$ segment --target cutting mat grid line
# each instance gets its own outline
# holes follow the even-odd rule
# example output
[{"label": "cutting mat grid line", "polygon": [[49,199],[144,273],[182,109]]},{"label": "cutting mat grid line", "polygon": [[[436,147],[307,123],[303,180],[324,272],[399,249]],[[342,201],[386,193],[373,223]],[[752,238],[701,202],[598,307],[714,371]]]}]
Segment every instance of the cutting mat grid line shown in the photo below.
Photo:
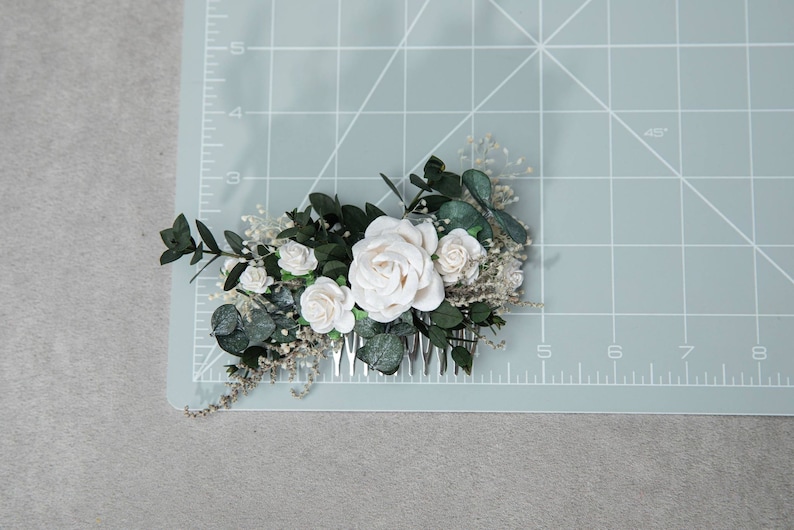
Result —
[{"label": "cutting mat grid line", "polygon": [[[534,241],[525,270],[526,298],[545,302],[543,310],[515,310],[501,334],[509,349],[478,356],[472,376],[438,373],[434,358],[429,375],[406,363],[396,376],[365,375],[359,362],[352,374],[345,358],[340,378],[325,361],[316,389],[303,401],[275,397],[286,382],[247,398],[246,409],[573,411],[794,414],[794,250],[794,154],[794,94],[787,90],[794,67],[794,31],[781,22],[786,16],[755,0],[726,4],[717,17],[690,0],[672,0],[645,5],[619,0],[588,0],[572,5],[535,0],[517,6],[494,0],[391,0],[374,4],[355,0],[207,0],[186,3],[177,210],[202,220],[215,230],[244,227],[239,218],[262,204],[274,214],[302,202],[312,190],[338,194],[345,202],[372,202],[395,214],[398,204],[377,178],[381,170],[407,189],[407,174],[419,171],[429,155],[437,154],[455,170],[466,136],[477,138],[488,132],[534,167],[534,173],[510,181],[520,198],[518,215],[530,225]],[[228,357],[208,335],[218,281],[211,273],[186,288],[191,271],[174,270],[168,395],[174,406],[202,406],[222,391]],[[293,385],[305,379],[303,367]],[[309,402],[322,393],[322,404]]]}]

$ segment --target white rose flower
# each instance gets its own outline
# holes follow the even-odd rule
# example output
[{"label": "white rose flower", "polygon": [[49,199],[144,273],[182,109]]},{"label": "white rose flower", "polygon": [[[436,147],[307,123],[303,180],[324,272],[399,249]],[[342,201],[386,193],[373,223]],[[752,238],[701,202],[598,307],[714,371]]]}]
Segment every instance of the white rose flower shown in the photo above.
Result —
[{"label": "white rose flower", "polygon": [[266,269],[262,267],[257,267],[249,266],[241,275],[239,279],[242,288],[247,291],[262,294],[275,282],[273,278],[267,275]]},{"label": "white rose flower", "polygon": [[303,276],[315,270],[318,265],[313,249],[307,247],[295,241],[289,240],[278,248],[280,258],[278,264],[280,268],[296,276]]},{"label": "white rose flower", "polygon": [[461,228],[455,228],[440,240],[436,253],[438,258],[435,262],[435,268],[440,273],[445,284],[450,285],[460,282],[467,285],[472,284],[479,276],[479,260],[485,255],[485,251],[477,239]]},{"label": "white rose flower", "polygon": [[523,261],[513,258],[510,262],[503,266],[502,275],[503,280],[513,289],[518,289],[523,282],[523,272],[521,269]]},{"label": "white rose flower", "polygon": [[381,216],[373,221],[366,230],[364,238],[353,246],[353,261],[350,267],[349,279],[355,301],[375,321],[386,323],[393,321],[401,314],[412,307],[422,311],[430,311],[436,309],[444,299],[444,286],[440,275],[435,269],[431,256],[436,250],[439,241],[432,223],[424,223],[414,226],[410,221]]},{"label": "white rose flower", "polygon": [[339,285],[328,277],[319,277],[315,283],[307,287],[300,297],[301,313],[304,319],[309,322],[312,329],[318,333],[327,333],[334,329],[342,333],[351,332],[355,324],[355,316],[351,310],[354,305],[354,299],[350,288]]}]

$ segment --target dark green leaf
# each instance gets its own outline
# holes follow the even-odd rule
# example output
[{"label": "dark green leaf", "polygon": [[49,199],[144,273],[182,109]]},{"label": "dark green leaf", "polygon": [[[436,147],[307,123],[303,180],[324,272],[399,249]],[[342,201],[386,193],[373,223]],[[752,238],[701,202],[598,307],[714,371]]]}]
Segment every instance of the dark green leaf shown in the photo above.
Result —
[{"label": "dark green leaf", "polygon": [[415,174],[411,174],[410,179],[411,183],[422,190],[428,192],[432,192],[432,189],[422,178]]},{"label": "dark green leaf", "polygon": [[398,322],[390,327],[389,333],[399,336],[408,336],[413,335],[418,331],[412,324],[405,322]]},{"label": "dark green leaf", "polygon": [[253,308],[246,316],[243,320],[244,328],[251,342],[264,342],[270,337],[275,330],[276,326],[271,317],[265,310],[257,308]]},{"label": "dark green leaf", "polygon": [[252,369],[257,370],[259,369],[259,360],[260,356],[267,356],[267,351],[264,347],[258,346],[251,346],[246,349],[241,356],[242,363]]},{"label": "dark green leaf", "polygon": [[205,224],[199,220],[196,220],[196,224],[201,238],[204,242],[209,250],[214,253],[220,253],[221,251],[214,237],[211,232]]},{"label": "dark green leaf", "polygon": [[366,363],[369,367],[378,371],[386,375],[393,375],[398,369],[404,356],[404,345],[401,339],[394,335],[385,333],[376,335],[367,341],[365,345],[358,349],[356,357]]},{"label": "dark green leaf", "polygon": [[248,266],[248,262],[241,262],[236,264],[229,274],[226,279],[223,287],[224,291],[228,291],[234,289],[238,282],[240,277],[245,270]]},{"label": "dark green leaf", "polygon": [[419,332],[426,336],[428,335],[428,327],[415,312],[411,312],[413,326],[414,325],[417,328]]},{"label": "dark green leaf", "polygon": [[316,228],[313,224],[309,224],[309,225],[301,227],[295,237],[295,240],[300,243],[304,243],[310,240],[314,236],[316,232]]},{"label": "dark green leaf", "polygon": [[424,166],[424,170],[426,178],[428,177],[428,174],[437,174],[445,171],[445,163],[435,156],[431,156]]},{"label": "dark green leaf", "polygon": [[[447,233],[456,228],[461,228],[467,231],[478,225],[481,229],[477,235],[477,239],[482,243],[492,238],[493,234],[492,230],[488,222],[478,210],[470,204],[462,201],[455,200],[444,203],[438,211],[437,216],[446,230],[442,234]],[[447,218],[451,222],[448,224],[444,223]]]},{"label": "dark green leaf", "polygon": [[291,292],[288,288],[281,286],[271,290],[271,293],[263,295],[280,310],[286,310],[295,303],[295,301]]},{"label": "dark green leaf", "polygon": [[190,227],[183,213],[178,215],[173,224],[173,230],[175,237],[181,240],[184,236],[190,237]]},{"label": "dark green leaf", "polygon": [[274,252],[273,254],[268,255],[263,259],[263,263],[268,275],[269,275],[275,278],[280,278],[280,268],[278,264],[279,259]]},{"label": "dark green leaf", "polygon": [[487,321],[491,314],[491,308],[486,304],[482,302],[474,302],[470,307],[470,318],[474,323],[481,324]]},{"label": "dark green leaf", "polygon": [[215,309],[211,318],[211,324],[213,331],[213,335],[217,336],[228,335],[237,328],[240,316],[236,308],[233,304],[224,304]]},{"label": "dark green leaf", "polygon": [[314,253],[317,260],[321,263],[331,260],[343,260],[348,256],[344,246],[332,243],[321,245],[314,249]]},{"label": "dark green leaf", "polygon": [[335,280],[339,277],[342,276],[346,277],[348,273],[348,266],[342,262],[337,260],[331,260],[326,263],[322,271],[322,275]]},{"label": "dark green leaf", "polygon": [[365,210],[367,215],[371,221],[379,217],[387,215],[386,213],[376,206],[368,202],[365,205]]},{"label": "dark green leaf", "polygon": [[516,242],[521,244],[525,244],[527,240],[527,233],[524,227],[514,218],[512,216],[501,210],[492,210],[495,219],[506,233]]},{"label": "dark green leaf", "polygon": [[190,265],[194,265],[200,261],[203,257],[203,243],[199,243],[199,245],[194,252],[194,254],[190,262]]},{"label": "dark green leaf", "polygon": [[345,205],[341,207],[345,227],[353,234],[363,233],[366,229],[370,221],[366,213],[358,207],[353,205]]},{"label": "dark green leaf", "polygon": [[435,325],[431,325],[428,330],[428,336],[431,343],[435,346],[439,348],[445,348],[448,344],[446,331]]},{"label": "dark green leaf", "polygon": [[271,315],[271,316],[276,326],[276,328],[271,337],[273,341],[281,343],[293,342],[297,338],[295,334],[299,325],[295,320],[284,315],[276,314]]},{"label": "dark green leaf", "polygon": [[236,329],[227,335],[219,335],[215,337],[220,348],[229,353],[238,356],[248,347],[249,340],[245,332],[241,329]]},{"label": "dark green leaf", "polygon": [[402,203],[403,200],[402,196],[400,193],[397,189],[393,182],[385,175],[381,172],[380,175],[384,181],[395,195],[399,198]]},{"label": "dark green leaf", "polygon": [[428,180],[429,186],[439,192],[443,195],[452,198],[457,198],[461,196],[462,188],[460,178],[458,175],[450,172],[443,172]]},{"label": "dark green leaf", "polygon": [[463,183],[478,203],[485,209],[492,209],[491,194],[492,191],[490,178],[484,172],[474,169],[469,169],[463,173],[462,178]]},{"label": "dark green leaf", "polygon": [[385,325],[368,317],[366,317],[360,320],[357,320],[354,327],[354,331],[362,337],[366,339],[370,339],[375,336],[384,332],[385,329]]},{"label": "dark green leaf", "polygon": [[166,228],[168,229],[161,230],[160,233],[161,238],[166,246],[170,249],[175,249],[178,247],[179,243],[174,234],[173,228]]},{"label": "dark green leaf", "polygon": [[311,193],[309,196],[310,202],[314,210],[319,217],[325,217],[326,215],[336,213],[336,205],[333,198],[323,193]]},{"label": "dark green leaf", "polygon": [[286,239],[294,237],[298,232],[301,227],[294,226],[284,230],[278,234],[277,239]]},{"label": "dark green leaf", "polygon": [[424,200],[429,213],[435,212],[445,203],[450,201],[451,199],[442,195],[429,195],[421,198]]},{"label": "dark green leaf", "polygon": [[235,254],[242,254],[244,249],[243,240],[240,236],[233,232],[228,230],[224,232],[224,234],[226,240]]},{"label": "dark green leaf", "polygon": [[452,305],[445,299],[438,308],[430,313],[430,316],[433,323],[441,328],[450,329],[455,327],[463,321],[464,317],[460,310]]},{"label": "dark green leaf", "polygon": [[464,370],[467,375],[471,375],[472,365],[473,360],[471,353],[464,347],[460,346],[456,346],[451,350],[451,355],[454,362]]},{"label": "dark green leaf", "polygon": [[184,255],[182,251],[180,251],[173,249],[166,249],[160,257],[160,264],[163,265],[170,263],[177,260]]}]

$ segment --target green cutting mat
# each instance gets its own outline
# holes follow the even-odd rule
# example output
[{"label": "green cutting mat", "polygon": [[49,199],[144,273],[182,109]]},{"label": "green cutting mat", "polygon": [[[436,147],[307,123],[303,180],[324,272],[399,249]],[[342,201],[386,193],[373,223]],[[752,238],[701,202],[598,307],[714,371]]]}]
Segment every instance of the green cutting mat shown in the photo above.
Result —
[{"label": "green cutting mat", "polygon": [[[509,349],[480,355],[471,376],[407,368],[388,378],[343,361],[337,378],[329,361],[307,399],[293,400],[285,382],[263,387],[239,403],[239,409],[306,410],[551,411],[751,414],[794,414],[794,15],[794,2],[583,0],[568,1],[442,0],[186,0],[176,209],[216,230],[245,228],[239,216],[263,204],[275,215],[304,203],[312,190],[338,194],[346,203],[372,202],[392,211],[397,209],[377,173],[398,177],[418,170],[432,153],[454,166],[467,136],[481,137],[490,132],[516,156],[525,155],[535,172],[512,182],[521,200],[514,212],[530,225],[534,243],[526,269],[526,298],[545,302],[545,309],[514,312],[503,334]],[[217,292],[215,270],[188,285],[193,269],[181,263],[174,267],[167,395],[174,406],[202,407],[222,392],[228,358],[209,337],[210,293]]]}]

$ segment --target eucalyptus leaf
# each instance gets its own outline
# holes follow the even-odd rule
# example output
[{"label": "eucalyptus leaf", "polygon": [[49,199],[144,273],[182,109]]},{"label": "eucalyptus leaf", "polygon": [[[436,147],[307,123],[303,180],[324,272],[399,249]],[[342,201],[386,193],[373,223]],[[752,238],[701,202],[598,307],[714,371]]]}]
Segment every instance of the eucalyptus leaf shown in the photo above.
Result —
[{"label": "eucalyptus leaf", "polygon": [[296,302],[290,290],[282,286],[272,289],[270,293],[263,295],[280,310],[285,310],[291,307]]},{"label": "eucalyptus leaf", "polygon": [[241,356],[242,363],[252,369],[257,370],[259,369],[259,357],[267,355],[267,351],[264,347],[258,346],[251,346],[246,349]]},{"label": "eucalyptus leaf", "polygon": [[380,175],[384,181],[395,195],[399,198],[401,202],[404,202],[402,196],[394,184],[387,176],[382,173],[380,173]]},{"label": "eucalyptus leaf", "polygon": [[474,227],[480,227],[481,230],[477,233],[477,238],[482,245],[488,240],[493,238],[493,233],[490,225],[483,215],[473,206],[466,202],[456,200],[452,200],[443,204],[438,210],[437,217],[443,222],[448,219],[450,223],[441,225],[445,227],[446,233],[456,228],[461,228],[467,231]]},{"label": "eucalyptus leaf", "polygon": [[160,257],[160,264],[163,265],[170,263],[177,260],[183,256],[183,252],[173,249],[166,249]]},{"label": "eucalyptus leaf", "polygon": [[363,233],[366,229],[370,221],[366,213],[359,207],[352,205],[345,205],[341,207],[345,227],[353,234]]},{"label": "eucalyptus leaf", "polygon": [[462,178],[463,183],[478,203],[485,209],[493,209],[491,198],[492,188],[491,179],[484,173],[476,169],[469,169],[463,173]]},{"label": "eucalyptus leaf", "polygon": [[341,276],[347,276],[348,272],[348,266],[342,262],[337,260],[332,260],[327,262],[324,266],[322,271],[322,275],[330,278],[335,280]]},{"label": "eucalyptus leaf", "polygon": [[375,336],[384,332],[385,328],[385,325],[368,317],[356,321],[354,327],[354,331],[359,335],[365,339],[370,339]]},{"label": "eucalyptus leaf", "polygon": [[221,251],[214,237],[211,232],[205,224],[199,220],[195,220],[200,237],[204,242],[209,250],[214,253],[220,253]]},{"label": "eucalyptus leaf", "polygon": [[276,326],[276,328],[271,337],[272,340],[279,343],[286,343],[295,341],[297,339],[296,334],[299,324],[294,320],[284,315],[276,314],[270,315]]},{"label": "eucalyptus leaf", "polygon": [[230,272],[226,279],[223,287],[224,291],[228,291],[234,289],[238,282],[240,277],[245,270],[248,266],[248,262],[240,262],[235,265]]},{"label": "eucalyptus leaf", "polygon": [[220,348],[229,353],[238,356],[248,347],[249,341],[248,337],[243,329],[235,329],[230,334],[224,335],[220,335],[215,337]]},{"label": "eucalyptus leaf", "polygon": [[237,328],[240,315],[236,308],[233,304],[224,304],[215,309],[211,318],[212,333],[217,337],[230,334]]},{"label": "eucalyptus leaf", "polygon": [[467,375],[471,375],[473,360],[471,353],[464,347],[460,346],[456,346],[451,350],[451,355],[454,362],[464,370]]},{"label": "eucalyptus leaf", "polygon": [[314,210],[319,217],[324,217],[327,215],[336,213],[336,205],[333,198],[323,193],[310,193],[309,198],[310,202]]},{"label": "eucalyptus leaf", "polygon": [[367,341],[365,345],[358,349],[356,357],[367,364],[371,368],[376,370],[386,375],[392,375],[398,370],[405,353],[404,345],[401,339],[395,335],[383,333],[376,335]]},{"label": "eucalyptus leaf", "polygon": [[190,228],[188,223],[184,214],[179,214],[175,220],[173,224],[173,228],[174,234],[177,238],[181,240],[184,236],[190,237]]},{"label": "eucalyptus leaf", "polygon": [[199,243],[190,262],[190,265],[194,265],[200,261],[203,257],[203,243]]},{"label": "eucalyptus leaf", "polygon": [[439,192],[443,195],[452,198],[457,198],[461,196],[462,190],[460,176],[450,172],[443,172],[432,178],[427,179],[429,186]]},{"label": "eucalyptus leaf", "polygon": [[179,242],[175,236],[173,228],[168,228],[160,231],[161,239],[168,249],[175,249],[179,246]]},{"label": "eucalyptus leaf", "polygon": [[382,216],[386,216],[386,213],[376,206],[368,202],[364,204],[366,213],[370,220],[370,222],[375,219]]},{"label": "eucalyptus leaf", "polygon": [[301,227],[298,231],[295,237],[295,240],[300,243],[305,243],[311,239],[316,233],[316,227],[312,224],[308,224],[308,225]]},{"label": "eucalyptus leaf", "polygon": [[491,308],[486,304],[482,302],[474,302],[470,307],[470,317],[473,322],[479,324],[486,322],[491,315]]},{"label": "eucalyptus leaf", "polygon": [[320,245],[314,249],[315,258],[321,263],[332,260],[341,260],[347,257],[345,246],[333,243],[328,244]]},{"label": "eucalyptus leaf", "polygon": [[226,240],[230,246],[233,252],[237,254],[242,254],[244,248],[243,241],[242,237],[235,233],[228,230],[223,232]]},{"label": "eucalyptus leaf", "polygon": [[280,267],[278,264],[279,257],[274,253],[272,253],[263,258],[263,263],[268,275],[275,278],[280,278]]},{"label": "eucalyptus leaf", "polygon": [[428,192],[432,192],[432,189],[422,178],[415,174],[410,174],[410,182],[422,190]]},{"label": "eucalyptus leaf", "polygon": [[438,308],[430,313],[431,320],[436,325],[442,328],[449,329],[453,328],[460,324],[464,319],[462,312],[457,308],[453,306],[445,299]]},{"label": "eucalyptus leaf", "polygon": [[245,331],[251,342],[264,342],[272,335],[276,328],[276,325],[270,315],[264,309],[254,308],[246,315],[243,322]]},{"label": "eucalyptus leaf", "polygon": [[521,244],[525,244],[527,240],[527,233],[524,227],[514,218],[512,216],[501,210],[492,210],[495,219],[506,233],[516,242]]},{"label": "eucalyptus leaf", "polygon": [[425,201],[425,206],[428,210],[429,214],[435,212],[445,203],[450,201],[451,199],[442,195],[428,195],[421,198]]},{"label": "eucalyptus leaf", "polygon": [[427,179],[428,174],[437,174],[442,172],[445,170],[445,166],[444,162],[434,155],[429,158],[424,167],[425,175]]},{"label": "eucalyptus leaf", "polygon": [[428,330],[428,336],[431,343],[435,346],[439,348],[446,348],[448,344],[447,336],[446,331],[442,329],[436,325],[431,325]]},{"label": "eucalyptus leaf", "polygon": [[286,239],[294,237],[299,231],[300,227],[294,226],[284,230],[278,234],[277,239]]},{"label": "eucalyptus leaf", "polygon": [[417,330],[412,324],[405,322],[399,322],[391,326],[389,333],[399,336],[408,336],[416,334]]}]

